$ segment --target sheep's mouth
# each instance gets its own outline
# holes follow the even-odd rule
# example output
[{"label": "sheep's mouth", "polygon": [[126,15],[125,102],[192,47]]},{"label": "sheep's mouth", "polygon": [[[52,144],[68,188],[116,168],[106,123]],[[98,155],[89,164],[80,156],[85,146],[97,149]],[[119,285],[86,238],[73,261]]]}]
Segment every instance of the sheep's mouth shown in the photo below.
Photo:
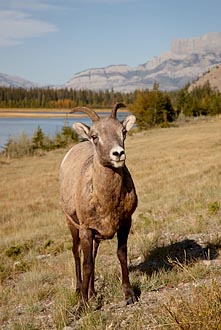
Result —
[{"label": "sheep's mouth", "polygon": [[119,168],[124,166],[125,164],[125,160],[112,160],[111,163],[112,166],[116,168]]}]

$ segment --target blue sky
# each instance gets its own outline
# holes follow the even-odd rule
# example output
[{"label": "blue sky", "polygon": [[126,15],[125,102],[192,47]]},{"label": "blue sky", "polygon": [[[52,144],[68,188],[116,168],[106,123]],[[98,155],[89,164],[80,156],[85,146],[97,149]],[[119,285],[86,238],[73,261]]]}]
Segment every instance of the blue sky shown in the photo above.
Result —
[{"label": "blue sky", "polygon": [[200,36],[210,32],[221,32],[221,0],[56,0],[0,0],[0,72],[23,77],[29,80],[43,84],[64,84],[76,73],[87,69],[115,64],[126,64],[133,67],[146,62],[155,56],[159,56],[170,49],[171,41],[175,39],[190,38]]}]

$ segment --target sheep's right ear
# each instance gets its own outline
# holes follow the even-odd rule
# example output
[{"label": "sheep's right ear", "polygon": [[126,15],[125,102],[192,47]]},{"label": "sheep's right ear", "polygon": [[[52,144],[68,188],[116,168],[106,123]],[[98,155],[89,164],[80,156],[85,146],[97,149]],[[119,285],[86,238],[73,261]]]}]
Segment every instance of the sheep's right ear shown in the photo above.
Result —
[{"label": "sheep's right ear", "polygon": [[81,136],[82,138],[90,140],[89,133],[90,129],[91,128],[86,125],[82,123],[74,123],[73,126],[73,128],[77,134]]},{"label": "sheep's right ear", "polygon": [[130,115],[125,118],[124,119],[122,123],[122,124],[126,131],[127,132],[132,128],[136,121],[136,117],[134,115]]}]

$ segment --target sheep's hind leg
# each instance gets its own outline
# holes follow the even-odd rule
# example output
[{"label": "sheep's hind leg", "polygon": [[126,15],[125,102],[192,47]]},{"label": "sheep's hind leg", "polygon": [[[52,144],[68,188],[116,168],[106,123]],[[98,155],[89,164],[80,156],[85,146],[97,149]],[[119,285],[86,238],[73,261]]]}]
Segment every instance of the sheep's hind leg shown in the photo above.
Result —
[{"label": "sheep's hind leg", "polygon": [[69,219],[67,219],[68,225],[71,232],[73,241],[73,245],[72,250],[75,262],[76,281],[76,293],[80,294],[82,280],[81,276],[81,272],[80,253],[80,245],[79,230],[71,223]]},{"label": "sheep's hind leg", "polygon": [[117,233],[118,239],[118,246],[117,255],[121,265],[122,277],[122,287],[127,305],[130,304],[134,303],[138,300],[132,289],[130,284],[129,277],[129,273],[127,263],[127,240],[130,229],[131,223],[130,223],[120,227]]}]

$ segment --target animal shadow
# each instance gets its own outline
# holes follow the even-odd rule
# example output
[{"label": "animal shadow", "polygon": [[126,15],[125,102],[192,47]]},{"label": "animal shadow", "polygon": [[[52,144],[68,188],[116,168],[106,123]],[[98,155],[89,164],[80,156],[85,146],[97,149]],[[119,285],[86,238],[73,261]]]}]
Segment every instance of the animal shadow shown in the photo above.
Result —
[{"label": "animal shadow", "polygon": [[134,271],[138,270],[150,276],[154,273],[156,273],[162,270],[170,271],[174,267],[175,263],[179,263],[181,265],[186,265],[195,262],[199,260],[212,260],[218,258],[218,251],[219,247],[215,245],[208,243],[205,248],[192,239],[184,239],[184,240],[165,246],[155,248],[148,253],[147,256],[143,262],[137,265],[131,265],[129,268],[130,271]]}]

